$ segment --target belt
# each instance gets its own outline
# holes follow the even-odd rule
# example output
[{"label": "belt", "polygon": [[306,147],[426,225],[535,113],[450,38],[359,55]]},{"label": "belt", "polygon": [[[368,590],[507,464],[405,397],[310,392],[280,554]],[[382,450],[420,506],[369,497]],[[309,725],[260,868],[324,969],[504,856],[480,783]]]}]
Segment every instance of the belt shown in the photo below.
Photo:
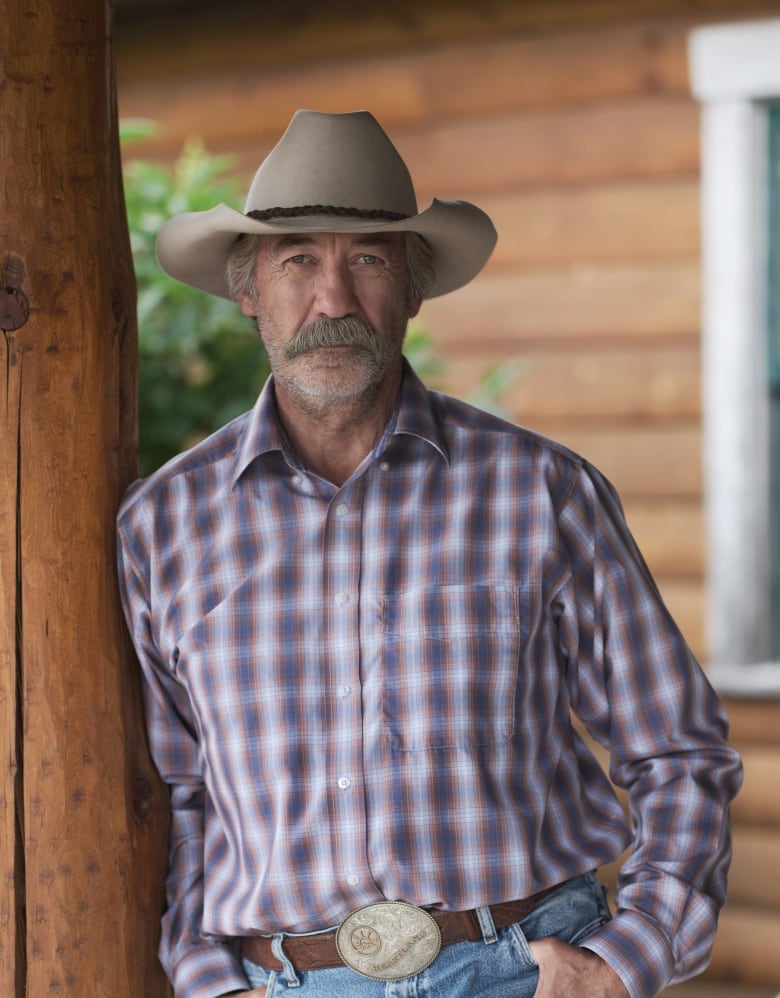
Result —
[{"label": "belt", "polygon": [[[302,971],[343,967],[344,963],[339,955],[336,944],[336,931],[299,936],[283,936],[283,946],[285,954],[296,969]],[[483,936],[476,912],[472,910],[453,912],[425,909],[439,926],[442,946],[464,941],[481,941]],[[496,929],[504,928],[525,918],[542,899],[560,888],[563,884],[557,884],[525,899],[491,905],[489,909]],[[251,936],[240,938],[240,955],[255,964],[269,970],[283,970],[283,965],[272,953],[272,939],[265,936]]]}]

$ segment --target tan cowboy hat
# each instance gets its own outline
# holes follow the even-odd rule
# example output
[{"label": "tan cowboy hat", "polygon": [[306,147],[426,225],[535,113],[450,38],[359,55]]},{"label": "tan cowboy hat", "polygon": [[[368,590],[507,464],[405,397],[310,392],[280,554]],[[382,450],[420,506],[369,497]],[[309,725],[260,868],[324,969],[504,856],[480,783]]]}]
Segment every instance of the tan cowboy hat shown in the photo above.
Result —
[{"label": "tan cowboy hat", "polygon": [[157,251],[160,264],[170,277],[223,298],[231,298],[224,273],[230,248],[240,233],[281,234],[299,231],[373,232],[414,231],[424,237],[433,251],[435,279],[427,298],[453,291],[474,278],[488,260],[496,241],[496,231],[487,214],[468,202],[434,200],[426,210],[419,213],[408,168],[374,117],[364,110],[340,115],[298,110],[284,134],[258,169],[250,188],[243,214],[222,203],[209,211],[178,214],[163,225],[158,236]]}]

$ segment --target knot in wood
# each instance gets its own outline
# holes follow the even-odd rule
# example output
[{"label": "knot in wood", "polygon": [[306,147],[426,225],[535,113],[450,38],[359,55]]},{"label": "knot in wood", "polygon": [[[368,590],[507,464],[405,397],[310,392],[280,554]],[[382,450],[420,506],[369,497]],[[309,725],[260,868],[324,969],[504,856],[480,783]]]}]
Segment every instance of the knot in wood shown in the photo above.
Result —
[{"label": "knot in wood", "polygon": [[5,286],[0,289],[0,329],[6,332],[13,332],[25,324],[29,316],[29,303],[21,289],[10,286]]},{"label": "knot in wood", "polygon": [[134,779],[133,796],[133,811],[137,819],[143,822],[150,816],[153,804],[153,796],[152,787],[150,781],[144,777],[138,776]]}]

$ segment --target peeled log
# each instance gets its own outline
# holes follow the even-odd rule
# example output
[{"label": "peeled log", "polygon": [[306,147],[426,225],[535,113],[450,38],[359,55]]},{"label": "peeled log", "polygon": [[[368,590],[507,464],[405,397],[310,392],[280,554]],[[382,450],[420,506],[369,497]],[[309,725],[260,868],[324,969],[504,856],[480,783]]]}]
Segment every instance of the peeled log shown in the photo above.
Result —
[{"label": "peeled log", "polygon": [[155,954],[167,847],[167,801],[146,752],[137,672],[121,618],[114,569],[114,516],[121,492],[135,472],[136,327],[135,290],[121,182],[111,30],[111,5],[103,0],[65,0],[43,4],[6,0],[0,22],[0,531],[0,913],[0,995],[103,995],[154,998],[168,992]]}]

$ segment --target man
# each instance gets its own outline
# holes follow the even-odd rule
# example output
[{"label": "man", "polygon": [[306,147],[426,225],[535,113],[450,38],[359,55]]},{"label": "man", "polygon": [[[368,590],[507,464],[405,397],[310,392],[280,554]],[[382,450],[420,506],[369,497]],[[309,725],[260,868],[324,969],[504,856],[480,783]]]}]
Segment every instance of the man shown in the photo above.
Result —
[{"label": "man", "polygon": [[[405,327],[425,298],[453,290],[475,277],[491,254],[496,234],[487,216],[469,203],[436,201],[419,213],[406,166],[372,115],[300,112],[255,175],[243,214],[226,207],[175,217],[162,228],[157,246],[161,264],[174,278],[235,301],[258,325],[274,372],[254,409],[128,491],[119,514],[120,579],[127,618],[142,669],[151,751],[171,790],[173,822],[161,956],[179,997],[203,998],[249,991],[274,997],[292,988],[304,996],[646,998],[705,967],[723,897],[730,853],[727,808],[740,783],[740,761],[726,742],[725,715],[664,606],[626,528],[615,493],[596,469],[563,447],[424,388],[401,357]],[[632,826],[572,721],[572,714],[610,751],[612,779],[628,793]],[[616,859],[630,841],[612,919],[592,871]]]}]

